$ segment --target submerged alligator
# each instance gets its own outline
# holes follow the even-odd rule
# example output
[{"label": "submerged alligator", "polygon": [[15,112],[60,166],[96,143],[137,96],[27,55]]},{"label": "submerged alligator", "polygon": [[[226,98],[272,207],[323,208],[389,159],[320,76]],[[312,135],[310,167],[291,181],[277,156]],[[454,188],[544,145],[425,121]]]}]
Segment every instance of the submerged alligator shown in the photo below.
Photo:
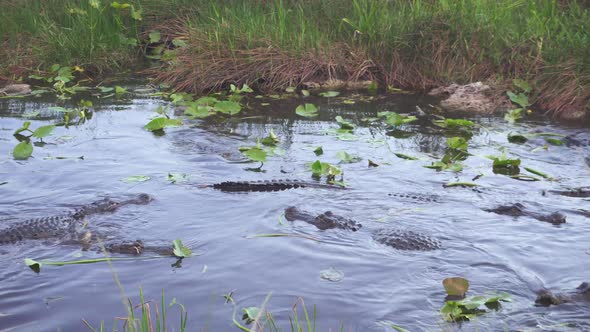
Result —
[{"label": "submerged alligator", "polygon": [[[52,239],[64,239],[66,243],[86,244],[97,236],[80,231],[82,230],[85,218],[91,215],[109,213],[116,211],[120,207],[132,204],[139,205],[145,205],[152,201],[152,197],[146,194],[140,194],[128,199],[119,201],[107,198],[88,204],[76,209],[72,212],[64,215],[35,218],[16,223],[6,228],[0,230],[0,244],[9,244],[27,240]],[[129,242],[124,242],[107,244],[104,248],[108,251],[117,253],[140,254],[146,251],[168,253],[165,247],[147,247],[139,240]]]},{"label": "submerged alligator", "polygon": [[526,216],[531,217],[540,221],[546,222],[550,223],[554,225],[558,225],[562,224],[566,222],[566,217],[562,214],[558,212],[554,212],[550,214],[543,214],[535,212],[529,210],[523,205],[519,203],[514,204],[506,205],[496,207],[496,208],[483,210],[491,213],[492,212],[500,215],[504,215],[516,217]]},{"label": "submerged alligator", "polygon": [[209,185],[204,185],[200,187],[211,187],[226,192],[270,192],[281,191],[300,188],[315,188],[338,189],[345,189],[345,187],[332,184],[324,184],[317,182],[309,182],[297,180],[292,180],[280,179],[278,180],[252,181],[227,181]]},{"label": "submerged alligator", "polygon": [[[440,241],[427,235],[411,231],[391,229],[380,229],[373,234],[373,239],[380,243],[399,250],[418,251],[430,251],[440,249],[442,245]],[[298,220],[306,222],[315,226],[320,230],[335,229],[341,229],[355,231],[361,230],[362,225],[351,219],[336,215],[329,211],[320,214],[316,216],[295,207],[290,207],[285,210],[285,218],[289,221],[294,221]]]},{"label": "submerged alligator", "polygon": [[577,287],[575,291],[567,293],[559,293],[555,294],[549,290],[543,289],[538,292],[535,302],[537,305],[542,306],[559,305],[559,304],[575,302],[586,301],[590,301],[590,283],[584,282]]}]

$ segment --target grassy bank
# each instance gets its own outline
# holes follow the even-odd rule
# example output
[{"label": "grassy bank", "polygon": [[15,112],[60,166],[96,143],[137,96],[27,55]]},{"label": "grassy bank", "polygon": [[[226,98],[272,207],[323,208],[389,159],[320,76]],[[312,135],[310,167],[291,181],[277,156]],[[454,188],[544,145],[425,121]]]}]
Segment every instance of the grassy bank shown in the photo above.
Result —
[{"label": "grassy bank", "polygon": [[566,117],[590,109],[590,12],[585,1],[529,0],[293,0],[237,0],[221,1],[207,0],[135,1],[125,8],[113,8],[110,2],[86,1],[16,1],[4,0],[0,17],[5,24],[0,30],[7,46],[2,52],[14,52],[19,57],[2,55],[15,68],[29,68],[52,63],[91,65],[101,70],[135,62],[147,32],[157,30],[170,40],[178,37],[187,43],[166,57],[165,70],[154,70],[152,74],[160,80],[173,84],[177,89],[200,93],[227,87],[230,83],[241,84],[245,83],[263,90],[279,89],[309,81],[343,80],[347,81],[374,80],[384,87],[390,86],[409,89],[424,89],[452,82],[464,83],[481,80],[496,82],[500,86],[516,78],[523,79],[533,84],[536,104]]}]

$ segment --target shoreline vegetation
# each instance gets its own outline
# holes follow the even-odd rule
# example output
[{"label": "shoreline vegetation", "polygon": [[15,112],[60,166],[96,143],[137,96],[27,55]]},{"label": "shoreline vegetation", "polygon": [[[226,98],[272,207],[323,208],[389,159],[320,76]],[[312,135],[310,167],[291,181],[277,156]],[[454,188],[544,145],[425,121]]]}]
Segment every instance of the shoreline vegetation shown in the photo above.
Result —
[{"label": "shoreline vegetation", "polygon": [[514,79],[528,82],[532,88],[529,97],[534,107],[545,110],[557,118],[578,120],[590,114],[590,7],[586,1],[573,0],[232,0],[223,2],[211,0],[130,0],[122,1],[88,0],[0,0],[0,69],[0,80],[39,83],[32,77],[47,76],[54,64],[75,68],[76,79],[96,80],[123,69],[136,68],[135,72],[171,86],[173,90],[201,94],[246,84],[262,92],[335,81],[357,87],[360,82],[373,81],[382,90],[398,89],[424,91],[454,83],[484,82],[503,94],[510,89]]}]

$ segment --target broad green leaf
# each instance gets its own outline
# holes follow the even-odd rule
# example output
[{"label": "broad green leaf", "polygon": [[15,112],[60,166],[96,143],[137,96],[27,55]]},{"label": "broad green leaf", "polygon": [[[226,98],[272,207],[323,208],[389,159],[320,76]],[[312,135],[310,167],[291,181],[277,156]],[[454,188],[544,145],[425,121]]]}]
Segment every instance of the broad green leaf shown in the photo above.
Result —
[{"label": "broad green leaf", "polygon": [[558,139],[547,137],[546,136],[545,141],[548,143],[555,146],[562,146],[564,145],[563,141]]},{"label": "broad green leaf", "polygon": [[514,86],[518,87],[519,88],[526,93],[527,93],[531,92],[531,88],[529,84],[525,81],[521,79],[514,79],[513,82]]},{"label": "broad green leaf", "polygon": [[183,245],[181,239],[177,239],[173,241],[173,252],[175,256],[181,258],[189,257],[193,254],[192,253],[191,249]]},{"label": "broad green leaf", "polygon": [[468,143],[466,139],[462,137],[452,137],[447,139],[447,146],[451,149],[463,151],[467,151],[468,147]]},{"label": "broad green leaf", "polygon": [[116,87],[115,85],[115,93],[118,95],[125,94],[127,91],[127,89],[123,87],[117,85]]},{"label": "broad green leaf", "polygon": [[222,113],[232,115],[239,113],[241,111],[241,107],[239,103],[232,101],[218,101],[214,106],[215,110]]},{"label": "broad green leaf", "polygon": [[453,129],[468,128],[475,126],[475,123],[469,120],[461,119],[445,119],[443,120],[437,120],[433,121],[435,125],[445,128]]},{"label": "broad green leaf", "polygon": [[28,112],[21,115],[22,117],[26,118],[30,118],[38,116],[41,112],[39,111],[31,111],[33,112]]},{"label": "broad green leaf", "polygon": [[149,131],[153,131],[162,130],[163,128],[170,127],[176,127],[182,125],[182,121],[179,119],[171,119],[164,117],[159,117],[152,120],[147,124],[143,127]]},{"label": "broad green leaf", "polygon": [[530,106],[528,99],[528,97],[523,93],[516,94],[511,91],[508,91],[507,94],[510,100],[514,103],[522,107],[523,108]]},{"label": "broad green leaf", "polygon": [[287,87],[285,90],[285,92],[289,93],[293,93],[297,90],[296,89],[295,87]]},{"label": "broad green leaf", "polygon": [[324,92],[319,93],[320,96],[325,97],[335,97],[341,94],[337,91],[326,91]]},{"label": "broad green leaf", "polygon": [[455,296],[464,296],[467,291],[468,291],[469,287],[469,282],[467,279],[459,277],[454,277],[452,278],[447,278],[443,280],[443,285],[448,295]]},{"label": "broad green leaf", "polygon": [[308,97],[310,96],[310,92],[307,90],[303,89],[302,91],[301,89],[301,93],[304,97]]},{"label": "broad green leaf", "polygon": [[149,176],[141,175],[134,175],[136,176],[131,176],[121,179],[121,181],[128,183],[132,183],[143,182],[147,181],[151,179]]},{"label": "broad green leaf", "polygon": [[515,123],[515,122],[523,117],[523,110],[522,108],[518,108],[516,109],[510,110],[505,114],[504,119],[510,123]]},{"label": "broad green leaf", "polygon": [[263,145],[270,146],[275,146],[280,142],[278,138],[274,132],[273,129],[271,129],[269,135],[261,140],[261,142]]},{"label": "broad green leaf", "polygon": [[319,156],[323,154],[323,148],[320,146],[315,149],[313,151],[316,156]]},{"label": "broad green leaf", "polygon": [[528,140],[529,139],[525,136],[520,134],[515,134],[509,133],[507,137],[509,142],[511,143],[518,144],[522,144],[527,142]]},{"label": "broad green leaf", "polygon": [[402,116],[395,112],[388,111],[386,112],[380,112],[378,113],[378,117],[385,117],[385,120],[386,124],[396,127],[400,125],[407,124],[417,120],[418,119],[414,116]]},{"label": "broad green leaf", "polygon": [[178,48],[183,48],[187,46],[188,46],[187,42],[181,39],[173,39],[172,43],[173,45],[174,46]]},{"label": "broad green leaf", "polygon": [[299,105],[296,109],[296,114],[300,116],[307,117],[314,117],[318,116],[318,110],[316,106],[315,105],[307,103],[303,105]]},{"label": "broad green leaf", "polygon": [[256,147],[252,147],[242,152],[245,156],[249,158],[250,160],[260,162],[266,162],[267,152],[260,148]]},{"label": "broad green leaf", "polygon": [[343,129],[351,130],[354,129],[354,125],[350,122],[345,120],[340,116],[336,116],[335,120],[340,126]]},{"label": "broad green leaf", "polygon": [[34,137],[41,138],[51,135],[54,129],[55,129],[55,125],[45,125],[47,126],[42,126],[36,129],[32,134]]},{"label": "broad green leaf", "polygon": [[243,320],[244,320],[246,324],[250,324],[253,323],[260,314],[260,309],[257,307],[248,307],[242,309],[243,314],[242,319]]},{"label": "broad green leaf", "polygon": [[29,130],[29,129],[31,122],[29,121],[25,121],[22,126],[21,128],[17,129],[14,133],[14,135],[21,133],[21,132]]},{"label": "broad green leaf", "polygon": [[29,158],[32,154],[33,150],[33,145],[29,142],[23,141],[16,145],[16,146],[13,151],[13,156],[15,160],[25,160]]},{"label": "broad green leaf", "polygon": [[131,6],[131,10],[130,15],[134,20],[141,21],[142,19],[142,9],[135,9],[134,6]]},{"label": "broad green leaf", "polygon": [[188,107],[184,112],[185,115],[197,118],[204,118],[209,116],[213,114],[215,114],[215,111],[212,107],[208,106],[202,106],[198,105],[195,103],[191,103]]},{"label": "broad green leaf", "polygon": [[217,102],[218,104],[219,100],[213,97],[201,97],[195,101],[196,104],[202,106],[214,106]]},{"label": "broad green leaf", "polygon": [[98,87],[98,88],[101,93],[109,93],[114,91],[114,88],[112,87],[107,87],[102,86]]},{"label": "broad green leaf", "polygon": [[159,31],[155,30],[151,32],[150,32],[148,36],[149,36],[149,43],[151,44],[158,43],[161,39],[161,34]]},{"label": "broad green leaf", "polygon": [[363,160],[358,156],[354,155],[350,155],[350,154],[344,151],[340,151],[336,153],[336,157],[343,163],[353,163],[358,162],[361,160]]}]

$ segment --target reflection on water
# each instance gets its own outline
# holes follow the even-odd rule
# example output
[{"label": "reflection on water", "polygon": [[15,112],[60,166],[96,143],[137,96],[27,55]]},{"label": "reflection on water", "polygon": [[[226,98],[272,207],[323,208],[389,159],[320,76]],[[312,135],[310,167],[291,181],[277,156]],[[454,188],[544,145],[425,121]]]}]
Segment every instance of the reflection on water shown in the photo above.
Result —
[{"label": "reflection on water", "polygon": [[[534,307],[535,291],[543,287],[558,291],[570,291],[588,278],[590,223],[581,210],[590,210],[588,200],[551,194],[548,190],[589,185],[587,164],[589,129],[561,127],[540,121],[511,125],[498,118],[473,118],[481,127],[474,130],[463,172],[440,172],[422,167],[444,156],[448,133],[426,121],[391,129],[367,120],[381,111],[410,112],[431,102],[412,96],[392,96],[376,102],[341,105],[331,99],[311,100],[320,106],[320,117],[309,120],[293,115],[298,101],[271,100],[271,106],[259,106],[258,100],[250,103],[252,110],[230,119],[186,120],[183,127],[167,129],[167,134],[158,137],[142,129],[163,101],[141,97],[121,102],[103,102],[84,125],[57,128],[44,147],[37,147],[28,161],[12,161],[10,153],[17,142],[11,134],[24,123],[19,114],[40,110],[30,127],[59,122],[60,115],[48,109],[52,101],[2,100],[0,106],[0,184],[0,228],[30,217],[57,215],[101,197],[147,192],[157,199],[149,205],[124,207],[115,213],[88,217],[88,222],[115,238],[161,244],[179,238],[205,254],[183,260],[181,268],[171,266],[175,259],[145,260],[100,264],[43,268],[38,276],[24,266],[23,258],[66,260],[102,256],[98,251],[86,251],[54,241],[25,242],[0,247],[0,330],[71,331],[85,330],[81,318],[95,323],[125,314],[113,276],[115,272],[128,295],[135,296],[140,286],[151,299],[158,299],[161,289],[188,308],[191,330],[230,331],[232,307],[221,296],[232,290],[239,308],[260,305],[269,292],[274,293],[267,307],[286,325],[290,308],[301,295],[307,305],[318,305],[318,331],[336,330],[343,321],[348,329],[363,331],[387,331],[378,321],[389,321],[413,331],[466,330],[589,330],[588,303],[574,303],[552,308]],[[338,164],[338,150],[362,157],[360,162],[341,165],[348,190],[307,188],[280,192],[225,193],[198,186],[229,180],[297,179],[312,181],[308,164],[317,160]],[[471,281],[470,295],[502,290],[511,294],[514,301],[501,309],[459,326],[441,322],[438,312],[444,301],[443,278],[460,275]],[[356,233],[343,230],[320,231],[308,223],[280,221],[282,212],[290,205],[318,214],[328,210],[361,223],[364,227]],[[442,249],[432,251],[400,251],[373,241],[372,233],[385,229],[400,229],[427,234],[440,240]],[[521,182],[493,172],[488,155],[500,156],[502,152],[522,160],[522,165],[550,174],[556,181]],[[280,140],[278,153],[269,157],[261,172],[250,172],[237,148],[255,145],[257,138],[266,137],[272,128]],[[558,227],[526,216],[516,218],[483,211],[499,205],[518,202],[539,213],[563,212],[568,221]],[[507,133],[551,132],[566,135],[580,144],[549,146],[540,135],[523,145],[508,144]],[[337,114],[356,124],[353,141],[333,134]],[[320,271],[333,267],[345,274],[340,283],[320,279]],[[444,182],[471,181],[476,177],[479,188],[443,187]],[[252,238],[248,235],[292,232],[306,237]],[[167,179],[169,172],[190,174],[190,181],[173,184]],[[435,202],[399,197],[399,193],[439,197]],[[150,176],[149,182],[127,183],[120,180],[133,175]],[[394,153],[406,154],[419,160],[399,159]],[[320,145],[325,153],[318,157],[312,152]],[[367,167],[369,159],[381,166]]]}]

